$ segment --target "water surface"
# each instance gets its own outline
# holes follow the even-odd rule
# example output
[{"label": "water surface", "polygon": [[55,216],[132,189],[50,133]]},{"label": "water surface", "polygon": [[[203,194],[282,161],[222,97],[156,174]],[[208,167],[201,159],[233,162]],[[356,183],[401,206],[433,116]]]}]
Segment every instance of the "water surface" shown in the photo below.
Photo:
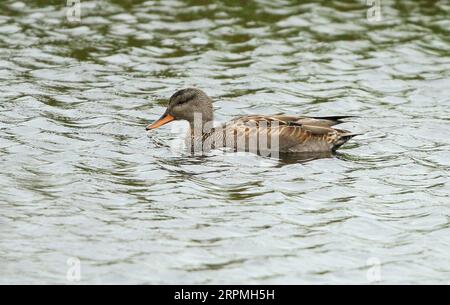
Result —
[{"label": "water surface", "polygon": [[[374,280],[366,273],[379,262],[381,283],[450,283],[450,157],[450,5],[448,1],[382,1],[382,21],[368,22],[365,1],[316,1],[272,0],[244,1],[146,1],[82,1],[81,23],[68,23],[61,1],[4,1],[0,2],[0,283],[67,283],[68,259],[79,258],[82,268],[81,283],[278,284],[322,283],[367,283]],[[341,127],[364,134],[345,145],[337,156],[308,160],[263,158],[255,155],[214,153],[203,158],[175,155],[169,144],[179,136],[168,126],[149,136],[145,131],[146,123],[161,116],[168,97],[178,89],[190,86],[200,87],[215,99],[216,119],[223,122],[237,115],[287,113],[313,115],[360,115]]]}]

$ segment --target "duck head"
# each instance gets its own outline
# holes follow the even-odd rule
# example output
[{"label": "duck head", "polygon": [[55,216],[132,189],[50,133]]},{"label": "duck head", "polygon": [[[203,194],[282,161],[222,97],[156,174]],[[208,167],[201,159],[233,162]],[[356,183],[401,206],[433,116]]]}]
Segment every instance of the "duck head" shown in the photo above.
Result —
[{"label": "duck head", "polygon": [[159,119],[145,128],[151,130],[158,128],[174,120],[185,120],[189,122],[192,128],[194,125],[194,121],[201,118],[202,124],[213,121],[213,107],[211,98],[206,93],[199,89],[193,88],[187,88],[178,91],[172,95],[169,101],[169,104],[165,112]]}]

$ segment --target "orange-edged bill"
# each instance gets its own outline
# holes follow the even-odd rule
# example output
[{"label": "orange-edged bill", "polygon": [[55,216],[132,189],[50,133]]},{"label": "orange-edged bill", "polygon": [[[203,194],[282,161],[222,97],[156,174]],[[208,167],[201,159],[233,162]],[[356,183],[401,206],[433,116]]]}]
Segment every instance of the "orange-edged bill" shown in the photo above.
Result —
[{"label": "orange-edged bill", "polygon": [[164,114],[163,116],[152,124],[148,125],[146,128],[146,130],[150,130],[158,128],[174,120],[175,119],[172,115],[168,114]]}]

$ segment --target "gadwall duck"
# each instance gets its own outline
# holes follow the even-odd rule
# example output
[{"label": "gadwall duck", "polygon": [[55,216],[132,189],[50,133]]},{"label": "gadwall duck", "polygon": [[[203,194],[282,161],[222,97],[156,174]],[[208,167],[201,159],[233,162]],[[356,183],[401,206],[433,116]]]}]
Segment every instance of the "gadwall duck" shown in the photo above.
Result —
[{"label": "gadwall duck", "polygon": [[344,130],[332,128],[332,126],[342,123],[342,119],[352,117],[348,116],[311,117],[303,116],[279,115],[268,116],[264,115],[248,115],[236,118],[221,126],[212,128],[212,122],[214,118],[212,100],[206,93],[199,89],[193,88],[189,88],[178,91],[171,96],[168,107],[160,119],[149,125],[146,129],[151,130],[158,128],[174,120],[185,120],[189,122],[191,128],[190,133],[192,146],[200,145],[202,149],[206,146],[211,148],[226,147],[232,148],[236,151],[251,151],[251,142],[255,143],[259,150],[263,142],[269,150],[276,150],[281,153],[312,153],[333,152],[357,134]]}]

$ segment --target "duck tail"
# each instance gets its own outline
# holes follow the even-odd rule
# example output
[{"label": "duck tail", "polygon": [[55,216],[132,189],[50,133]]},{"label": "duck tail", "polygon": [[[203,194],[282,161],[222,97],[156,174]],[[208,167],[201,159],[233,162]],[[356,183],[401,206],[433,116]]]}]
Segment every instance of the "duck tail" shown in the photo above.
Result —
[{"label": "duck tail", "polygon": [[356,118],[358,118],[358,116],[352,115],[345,115],[343,116],[324,116],[314,117],[312,118],[319,119],[325,119],[329,120],[338,121],[345,119]]},{"label": "duck tail", "polygon": [[335,143],[334,142],[333,149],[331,150],[335,151],[338,149],[347,142],[354,137],[359,135],[363,135],[360,133],[353,133],[347,132],[340,135]]},{"label": "duck tail", "polygon": [[310,117],[312,118],[321,121],[326,122],[328,126],[333,126],[339,124],[344,123],[347,121],[346,119],[358,118],[358,116],[348,115],[344,116],[326,116]]}]

